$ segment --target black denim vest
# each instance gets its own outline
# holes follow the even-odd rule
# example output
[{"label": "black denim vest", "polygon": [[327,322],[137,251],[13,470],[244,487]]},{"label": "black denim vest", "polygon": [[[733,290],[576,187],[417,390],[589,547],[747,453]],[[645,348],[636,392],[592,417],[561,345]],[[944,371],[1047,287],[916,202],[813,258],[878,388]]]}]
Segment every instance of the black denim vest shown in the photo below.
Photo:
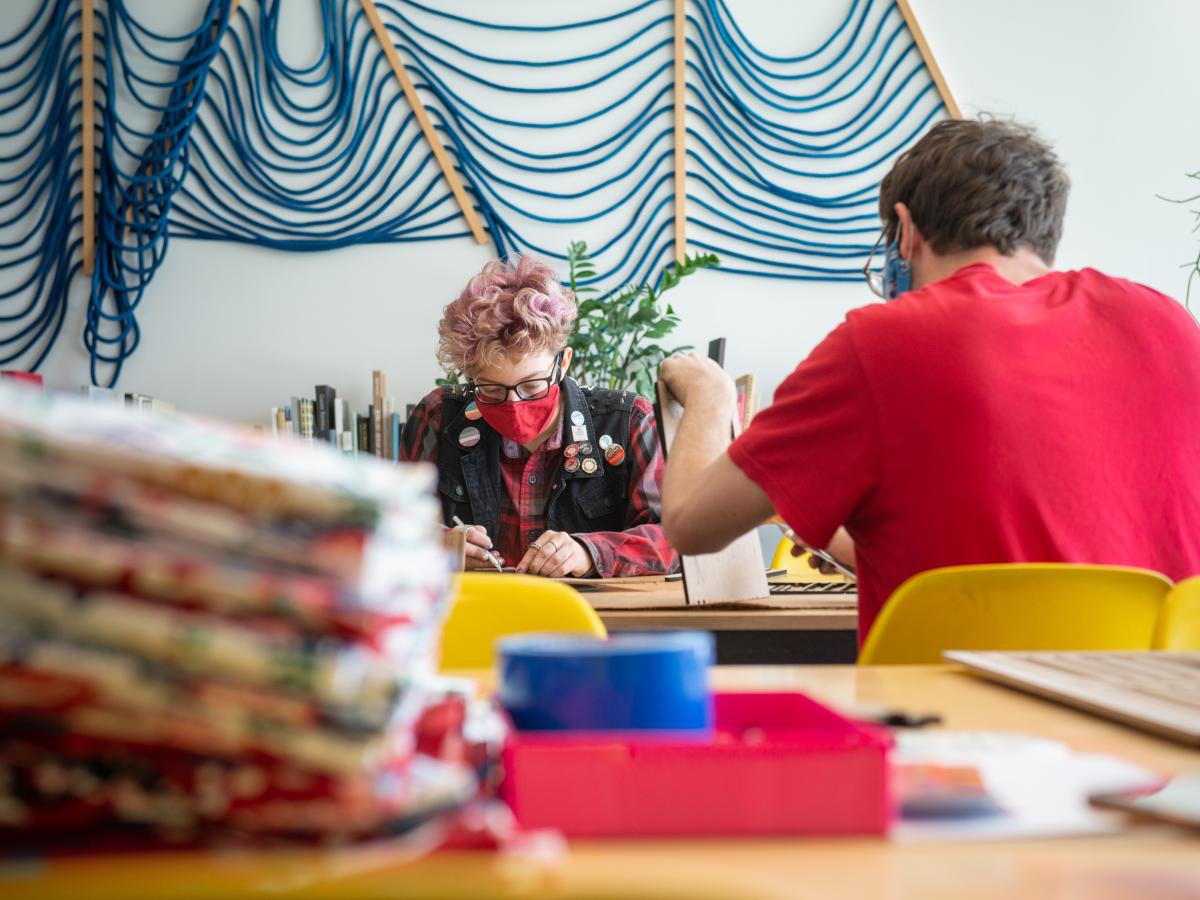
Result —
[{"label": "black denim vest", "polygon": [[[553,473],[548,506],[548,529],[572,533],[623,530],[626,514],[629,475],[633,450],[629,447],[630,423],[635,393],[580,386],[567,375],[560,384],[565,403],[563,410],[563,446],[584,441],[572,439],[573,419],[581,418],[597,467],[590,475],[581,468],[568,473],[560,463]],[[439,455],[439,493],[442,504],[444,524],[451,526],[456,515],[469,524],[483,525],[492,536],[498,535],[502,485],[500,458],[504,438],[480,418],[468,420],[465,413],[472,399],[465,385],[443,387]],[[626,450],[626,459],[618,465],[607,464],[598,441],[605,434]],[[477,428],[481,438],[472,446],[464,447],[459,438],[466,428]],[[538,535],[524,535],[525,540],[534,540]]]}]

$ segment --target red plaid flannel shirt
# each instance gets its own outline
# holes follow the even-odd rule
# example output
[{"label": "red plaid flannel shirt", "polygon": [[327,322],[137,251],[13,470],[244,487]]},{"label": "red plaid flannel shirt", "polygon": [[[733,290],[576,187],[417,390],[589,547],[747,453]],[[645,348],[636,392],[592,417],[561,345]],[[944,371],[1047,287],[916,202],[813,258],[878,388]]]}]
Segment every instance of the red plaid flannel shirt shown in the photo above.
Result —
[{"label": "red plaid flannel shirt", "polygon": [[[663,465],[652,404],[640,396],[635,398],[631,416],[629,445],[626,449],[631,475],[624,531],[580,533],[570,535],[589,551],[597,574],[603,577],[621,577],[678,571],[679,558],[666,539],[660,524]],[[532,453],[504,437],[500,457],[503,488],[501,492],[500,535],[490,535],[506,565],[515,565],[523,558],[529,543],[548,529],[547,506],[552,484],[563,463],[563,429]],[[406,426],[401,456],[410,461],[437,461],[441,422],[442,393],[439,388],[425,397],[411,415],[417,427]]]}]

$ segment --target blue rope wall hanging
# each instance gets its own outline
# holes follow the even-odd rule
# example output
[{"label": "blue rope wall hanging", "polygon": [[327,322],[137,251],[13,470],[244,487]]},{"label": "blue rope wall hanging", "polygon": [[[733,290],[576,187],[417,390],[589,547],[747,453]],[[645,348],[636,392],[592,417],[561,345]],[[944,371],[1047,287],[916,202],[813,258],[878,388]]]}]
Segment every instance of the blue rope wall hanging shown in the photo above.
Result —
[{"label": "blue rope wall hanging", "polygon": [[[87,282],[83,336],[94,384],[114,384],[141,339],[136,314],[173,238],[239,242],[288,251],[323,251],[351,245],[484,238],[476,209],[498,254],[530,251],[560,261],[569,239],[587,239],[599,288],[648,279],[686,247],[719,253],[726,274],[819,281],[856,280],[878,228],[878,182],[893,160],[940,115],[958,115],[903,0],[850,0],[829,32],[792,56],[769,53],[750,38],[723,0],[646,0],[572,21],[516,21],[509,6],[493,20],[465,15],[460,6],[403,0],[310,0],[318,22],[318,50],[305,60],[290,59],[281,36],[297,0],[195,0],[191,26],[170,34],[151,26],[146,6],[126,0],[39,0],[31,17],[0,38],[0,123],[16,122],[0,138],[0,364],[39,368],[62,331],[73,283]],[[96,171],[82,172],[80,113],[94,85]],[[84,22],[94,3],[92,65],[85,65]],[[94,236],[85,215],[85,183],[94,180]],[[412,104],[395,83],[411,76]]]}]

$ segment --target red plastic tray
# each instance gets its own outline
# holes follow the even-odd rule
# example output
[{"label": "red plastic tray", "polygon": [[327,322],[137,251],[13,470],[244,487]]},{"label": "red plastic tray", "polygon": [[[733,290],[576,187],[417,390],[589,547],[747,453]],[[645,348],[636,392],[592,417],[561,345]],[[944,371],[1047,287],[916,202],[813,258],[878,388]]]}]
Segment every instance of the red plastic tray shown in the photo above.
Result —
[{"label": "red plastic tray", "polygon": [[514,733],[505,748],[502,794],[524,827],[554,827],[571,836],[605,836],[779,834],[845,835],[885,833],[893,815],[886,758],[892,742],[887,730],[847,719],[800,693],[728,693],[715,695],[716,734],[706,738],[640,734],[536,732]]}]

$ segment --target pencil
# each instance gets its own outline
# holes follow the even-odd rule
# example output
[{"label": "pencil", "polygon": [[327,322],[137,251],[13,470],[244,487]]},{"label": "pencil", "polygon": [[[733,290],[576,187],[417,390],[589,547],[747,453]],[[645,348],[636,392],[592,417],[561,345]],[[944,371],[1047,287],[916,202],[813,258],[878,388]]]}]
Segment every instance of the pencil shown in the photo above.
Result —
[{"label": "pencil", "polygon": [[[492,563],[496,568],[499,573],[503,571],[500,561],[489,551],[480,547],[488,561]],[[468,525],[461,520],[458,516],[453,516],[453,520],[457,526],[468,532],[476,526],[472,525]]]}]

